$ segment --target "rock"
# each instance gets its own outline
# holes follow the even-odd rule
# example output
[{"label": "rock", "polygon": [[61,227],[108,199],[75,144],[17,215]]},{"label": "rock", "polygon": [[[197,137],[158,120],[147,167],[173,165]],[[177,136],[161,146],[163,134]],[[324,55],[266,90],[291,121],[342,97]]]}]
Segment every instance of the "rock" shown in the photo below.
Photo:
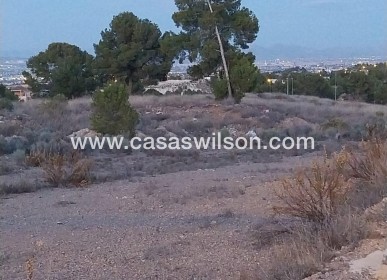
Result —
[{"label": "rock", "polygon": [[156,128],[156,132],[157,130],[160,134],[161,132],[161,135],[167,138],[176,137],[178,136],[174,133],[169,131],[163,126],[158,126],[160,127]]},{"label": "rock", "polygon": [[196,93],[211,94],[212,92],[209,81],[203,80],[194,81],[188,80],[168,80],[160,82],[156,85],[151,85],[145,88],[145,92],[155,94],[155,93],[163,95],[170,93],[182,95]]},{"label": "rock", "polygon": [[335,135],[335,139],[338,140],[340,140],[341,136],[342,138],[341,133],[337,132]]},{"label": "rock", "polygon": [[344,93],[340,95],[338,99],[338,101],[353,101],[357,99],[351,94]]},{"label": "rock", "polygon": [[175,133],[171,132],[167,132],[165,135],[166,138],[176,138],[177,136]]},{"label": "rock", "polygon": [[366,209],[364,214],[367,219],[370,220],[374,220],[376,221],[382,219],[380,220],[384,220],[385,218],[387,206],[387,200],[385,197],[381,202]]},{"label": "rock", "polygon": [[387,253],[387,250],[383,251],[378,250],[376,251],[371,253],[364,258],[352,261],[350,264],[350,271],[354,273],[360,273],[365,270],[367,270],[372,274],[376,275],[375,274],[383,272],[380,268],[383,268],[383,263],[384,257]]},{"label": "rock", "polygon": [[246,133],[246,137],[253,138],[257,137],[257,135],[255,131],[254,130],[250,130],[250,131]]},{"label": "rock", "polygon": [[232,127],[228,127],[228,129],[230,136],[236,137],[238,134],[238,132],[236,128]]},{"label": "rock", "polygon": [[144,139],[148,136],[140,131],[137,131],[136,133],[136,137],[139,137],[140,139]]},{"label": "rock", "polygon": [[297,127],[308,127],[313,128],[316,126],[312,124],[301,118],[297,117],[293,117],[291,118],[287,118],[282,121],[279,125],[280,128],[287,129]]},{"label": "rock", "polygon": [[155,129],[157,130],[164,131],[168,131],[167,130],[164,126],[160,126]]},{"label": "rock", "polygon": [[293,137],[304,136],[302,137],[308,136],[311,132],[316,130],[318,126],[307,121],[301,118],[295,117],[291,118],[287,118],[280,123],[278,127],[283,130],[284,130],[287,136]]},{"label": "rock", "polygon": [[67,137],[74,137],[81,138],[88,137],[92,137],[92,138],[101,136],[101,134],[96,132],[97,131],[91,130],[89,128],[85,128],[78,131],[74,132]]}]

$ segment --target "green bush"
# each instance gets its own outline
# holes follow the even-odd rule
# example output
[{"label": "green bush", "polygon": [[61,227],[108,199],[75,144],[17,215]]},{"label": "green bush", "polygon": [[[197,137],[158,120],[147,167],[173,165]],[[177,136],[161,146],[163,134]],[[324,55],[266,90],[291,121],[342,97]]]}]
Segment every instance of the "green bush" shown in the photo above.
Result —
[{"label": "green bush", "polygon": [[14,110],[13,109],[13,104],[11,100],[4,98],[0,98],[0,110],[4,109],[10,111]]},{"label": "green bush", "polygon": [[124,134],[130,137],[133,137],[135,133],[135,127],[138,121],[138,113],[130,105],[128,101],[128,95],[126,87],[124,84],[114,83],[107,86],[94,94],[92,104],[93,112],[91,118],[91,122],[93,129],[100,133],[113,135]]},{"label": "green bush", "polygon": [[228,94],[227,81],[224,79],[214,79],[211,84],[211,87],[214,94],[216,100],[222,100],[226,98],[227,98]]},{"label": "green bush", "polygon": [[[263,77],[260,73],[258,68],[254,65],[255,57],[251,52],[246,54],[238,51],[229,51],[227,55],[229,62],[229,70],[230,80],[232,91],[232,97],[236,103],[240,103],[245,94],[245,93],[254,91],[262,78]],[[228,97],[228,91],[227,82],[224,76],[221,76],[220,79],[213,79],[211,86],[216,99],[220,100],[224,99]]]},{"label": "green bush", "polygon": [[244,55],[240,54],[234,58],[231,62],[230,67],[230,78],[233,90],[233,97],[236,103],[240,103],[246,92],[250,92],[254,90],[258,83],[260,76],[259,70],[254,64],[254,59],[250,54]]},{"label": "green bush", "polygon": [[12,154],[15,151],[19,149],[26,149],[28,146],[28,140],[25,138],[21,136],[5,137],[2,135],[0,135],[0,155]]},{"label": "green bush", "polygon": [[13,110],[13,105],[12,101],[14,101],[18,100],[17,96],[9,90],[2,84],[0,84],[0,110],[5,109],[11,111]]},{"label": "green bush", "polygon": [[3,98],[9,100],[14,101],[18,100],[18,98],[14,93],[9,90],[2,84],[0,84],[0,98]]}]

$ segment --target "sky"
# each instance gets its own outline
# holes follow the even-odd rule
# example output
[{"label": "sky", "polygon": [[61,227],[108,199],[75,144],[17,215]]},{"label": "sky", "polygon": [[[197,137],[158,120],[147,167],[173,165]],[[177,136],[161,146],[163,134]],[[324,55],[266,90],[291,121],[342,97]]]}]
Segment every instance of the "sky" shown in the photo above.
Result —
[{"label": "sky", "polygon": [[[242,0],[242,5],[247,7],[255,13],[260,22],[260,31],[257,39],[252,48],[253,52],[260,57],[271,52],[280,55],[289,56],[293,52],[304,52],[311,56],[319,51],[323,51],[327,54],[337,52],[342,55],[355,53],[359,55],[387,55],[387,0]],[[176,10],[173,0],[43,0],[0,0],[0,56],[28,57],[46,49],[51,42],[65,42],[74,44],[93,54],[93,44],[100,40],[100,32],[109,26],[113,16],[125,11],[130,11],[142,18],[147,18],[158,24],[162,31],[172,30],[178,31],[171,18],[172,13]]]}]

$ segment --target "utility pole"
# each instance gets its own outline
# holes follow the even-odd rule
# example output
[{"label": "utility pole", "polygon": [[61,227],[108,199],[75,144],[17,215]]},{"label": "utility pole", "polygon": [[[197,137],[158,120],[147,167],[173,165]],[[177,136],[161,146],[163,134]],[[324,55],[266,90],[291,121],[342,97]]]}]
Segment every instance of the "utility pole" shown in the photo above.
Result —
[{"label": "utility pole", "polygon": [[286,81],[287,79],[287,95],[289,95],[289,77],[287,77]]},{"label": "utility pole", "polygon": [[291,78],[292,82],[292,95],[294,95],[294,78],[293,77]]},{"label": "utility pole", "polygon": [[337,73],[335,70],[335,101],[337,101]]},{"label": "utility pole", "polygon": [[[219,43],[220,51],[222,59],[224,69],[227,83],[228,91],[228,95],[230,99],[232,96],[232,91],[230,79],[229,72],[226,59],[225,57],[223,44],[220,35],[219,30],[217,25],[215,25],[215,32]],[[213,11],[212,6],[210,0],[206,0],[207,3],[209,7],[211,13],[213,14]]]}]

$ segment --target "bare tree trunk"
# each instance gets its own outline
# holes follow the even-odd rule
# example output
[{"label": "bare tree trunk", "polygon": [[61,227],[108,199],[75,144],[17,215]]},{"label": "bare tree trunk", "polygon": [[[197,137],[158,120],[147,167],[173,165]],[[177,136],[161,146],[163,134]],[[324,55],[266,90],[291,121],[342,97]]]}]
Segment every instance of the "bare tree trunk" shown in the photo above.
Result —
[{"label": "bare tree trunk", "polygon": [[127,89],[128,97],[131,95],[132,95],[133,86],[133,82],[132,78],[129,78],[127,85]]},{"label": "bare tree trunk", "polygon": [[[220,35],[219,30],[217,25],[215,25],[215,30],[217,38],[219,43],[220,51],[226,78],[228,90],[228,97],[231,98],[232,98],[232,91],[230,79],[229,72],[226,59],[225,56],[223,44]],[[213,11],[210,0],[206,0],[208,5],[211,12],[212,14],[213,12]]]}]

